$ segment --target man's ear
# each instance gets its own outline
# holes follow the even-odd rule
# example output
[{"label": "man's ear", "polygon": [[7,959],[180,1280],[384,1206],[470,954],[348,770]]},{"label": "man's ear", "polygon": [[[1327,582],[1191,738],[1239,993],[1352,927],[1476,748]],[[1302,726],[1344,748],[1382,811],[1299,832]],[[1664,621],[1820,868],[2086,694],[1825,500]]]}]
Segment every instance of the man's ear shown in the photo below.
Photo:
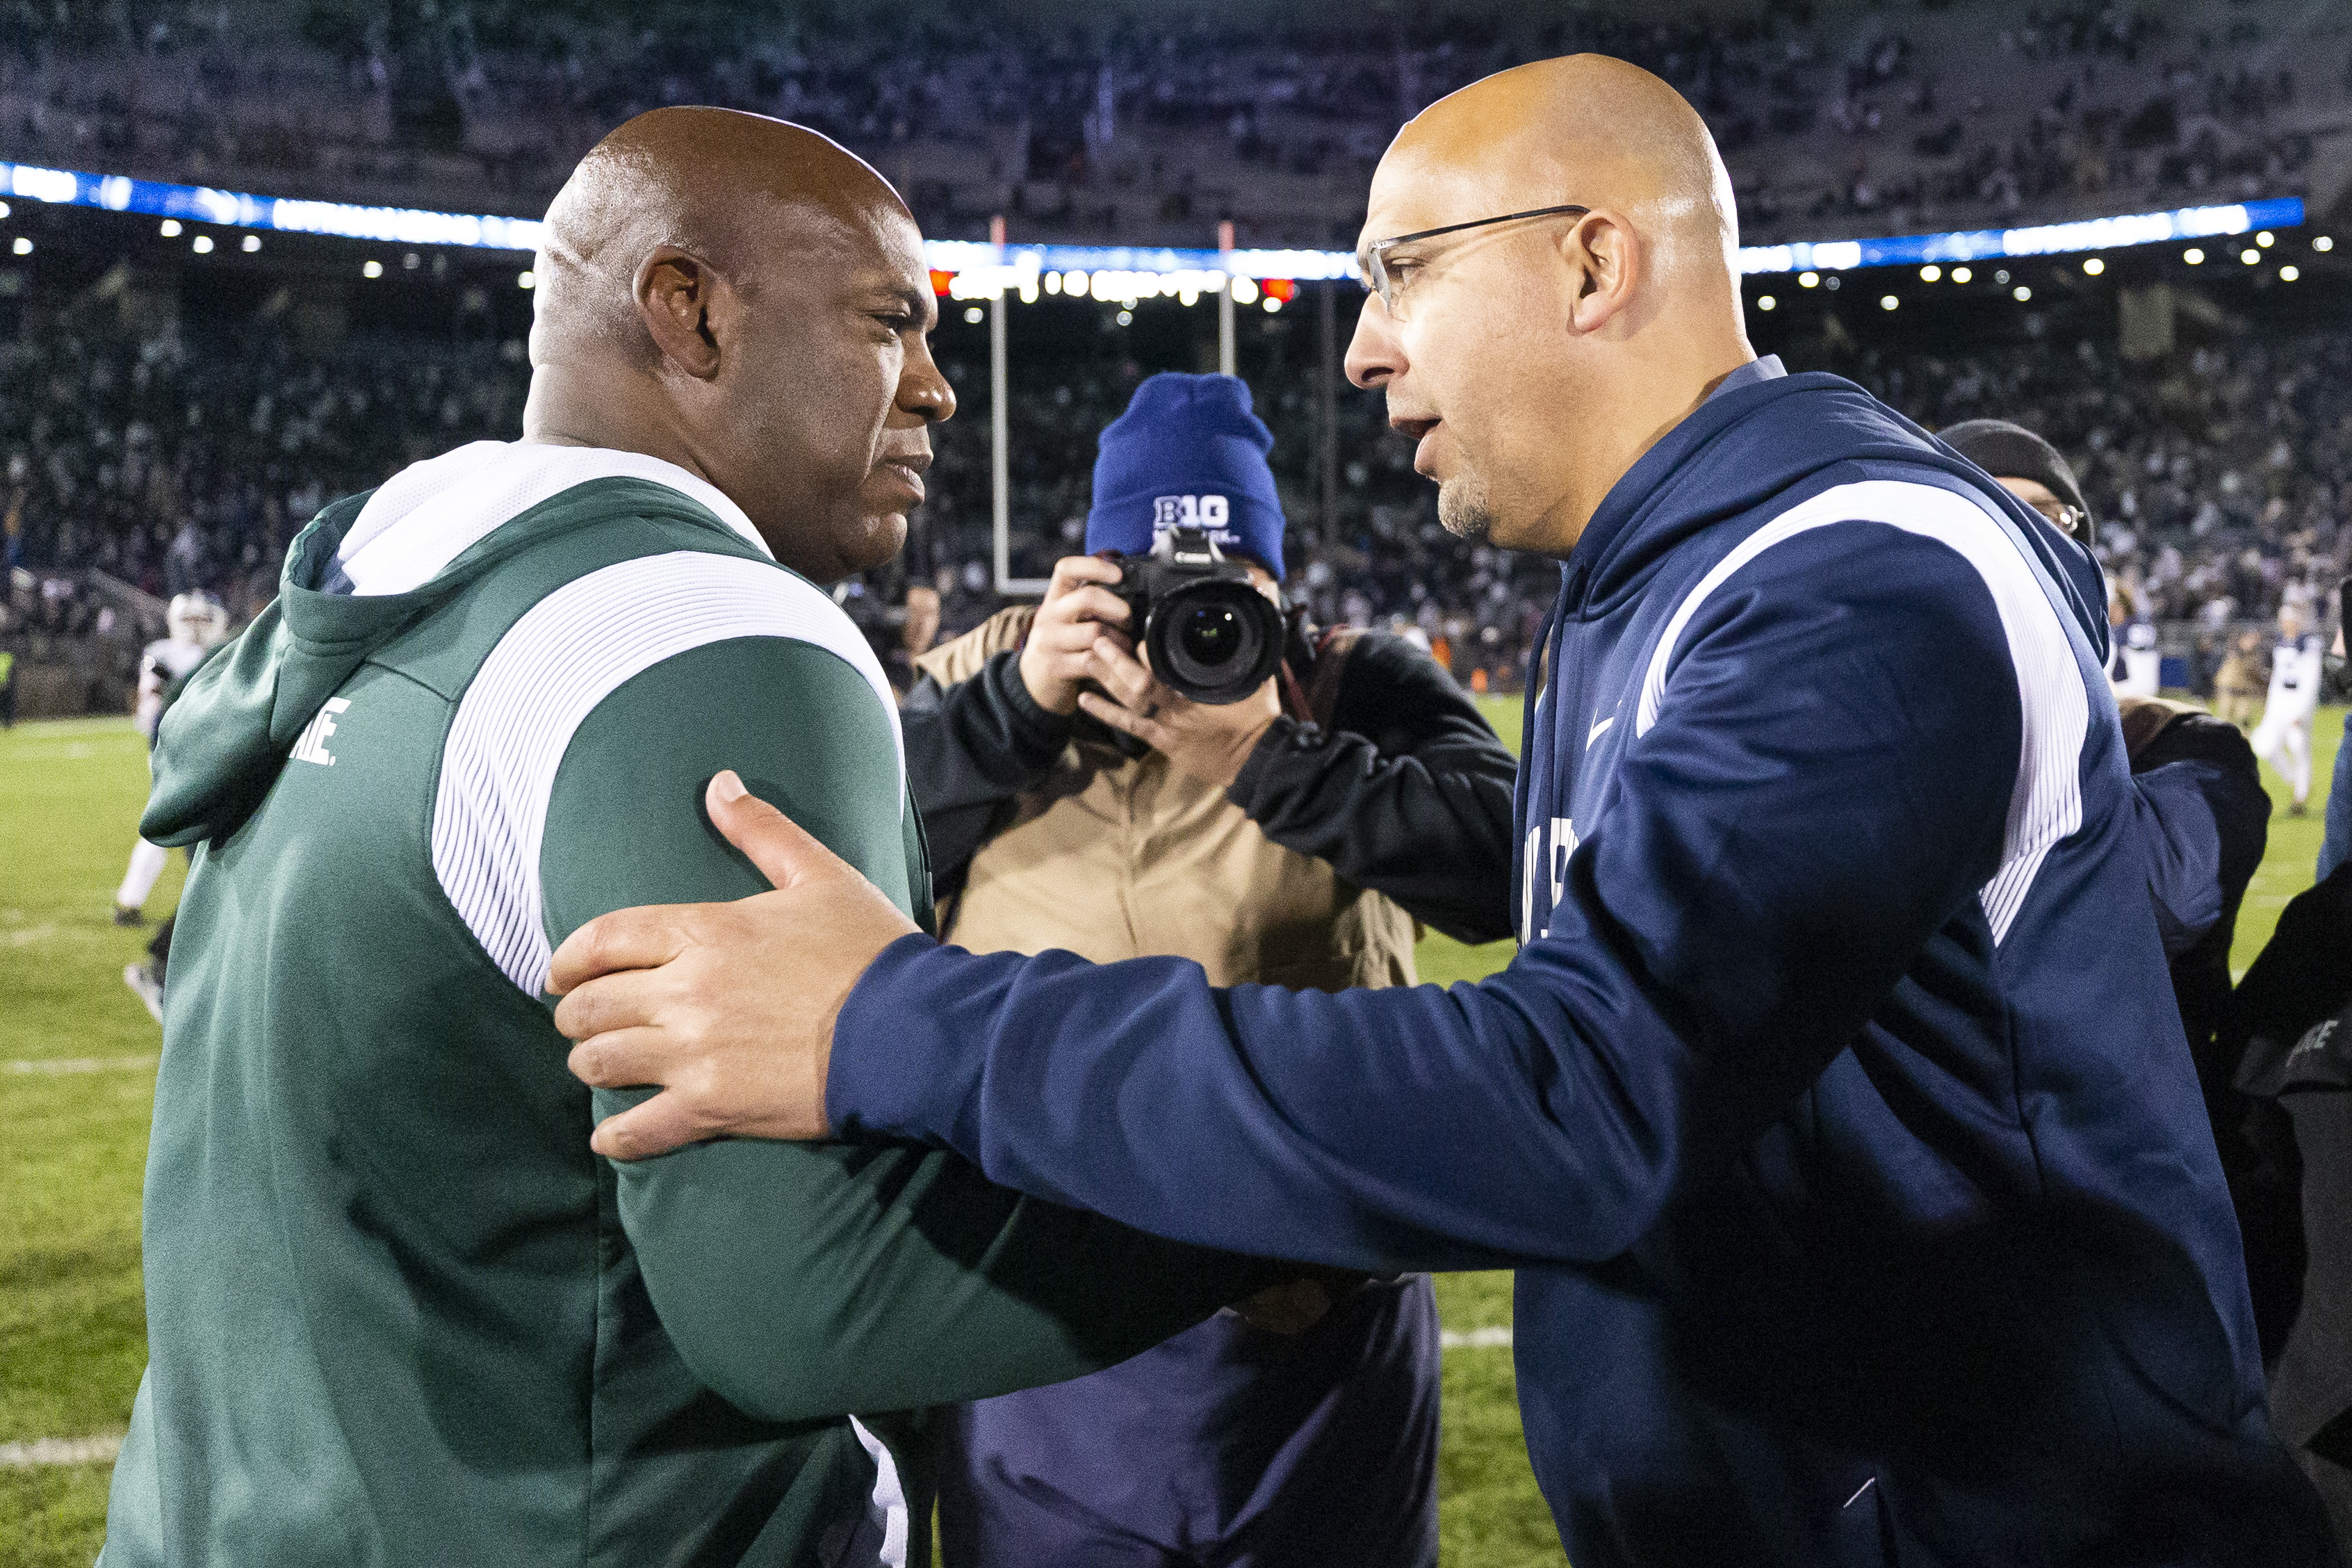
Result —
[{"label": "man's ear", "polygon": [[719,336],[713,328],[714,315],[723,319],[731,290],[708,261],[677,246],[665,245],[656,247],[639,266],[633,280],[634,300],[639,315],[661,356],[694,379],[709,381],[718,374],[722,356]]},{"label": "man's ear", "polygon": [[1600,330],[1631,305],[1647,257],[1639,237],[1625,216],[1607,210],[1588,212],[1560,240],[1563,258],[1570,272],[1570,321],[1579,335]]}]

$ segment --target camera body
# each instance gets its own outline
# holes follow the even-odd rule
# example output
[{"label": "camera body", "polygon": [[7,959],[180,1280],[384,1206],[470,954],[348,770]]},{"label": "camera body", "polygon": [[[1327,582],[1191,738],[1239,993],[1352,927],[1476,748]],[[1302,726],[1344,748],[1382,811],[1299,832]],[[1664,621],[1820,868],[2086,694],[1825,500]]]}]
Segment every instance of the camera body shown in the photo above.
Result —
[{"label": "camera body", "polygon": [[1257,689],[1280,668],[1286,630],[1282,613],[1252,583],[1247,563],[1226,560],[1206,529],[1178,526],[1160,535],[1149,556],[1107,552],[1101,557],[1121,567],[1121,580],[1110,589],[1129,607],[1129,626],[1156,678],[1172,690],[1194,701],[1215,706],[1241,701]]}]

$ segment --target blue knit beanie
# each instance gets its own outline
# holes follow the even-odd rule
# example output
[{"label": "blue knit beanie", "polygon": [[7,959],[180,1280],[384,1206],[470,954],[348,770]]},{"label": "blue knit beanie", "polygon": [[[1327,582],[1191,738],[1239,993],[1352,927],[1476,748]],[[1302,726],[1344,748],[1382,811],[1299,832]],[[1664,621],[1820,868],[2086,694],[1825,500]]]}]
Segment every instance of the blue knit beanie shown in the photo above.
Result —
[{"label": "blue knit beanie", "polygon": [[1279,580],[1284,574],[1282,547],[1285,521],[1266,455],[1274,441],[1265,425],[1255,416],[1247,384],[1230,375],[1163,373],[1140,383],[1125,412],[1102,431],[1086,533],[1086,550],[1148,553],[1160,535],[1177,526],[1203,527],[1224,552],[1255,561]]}]

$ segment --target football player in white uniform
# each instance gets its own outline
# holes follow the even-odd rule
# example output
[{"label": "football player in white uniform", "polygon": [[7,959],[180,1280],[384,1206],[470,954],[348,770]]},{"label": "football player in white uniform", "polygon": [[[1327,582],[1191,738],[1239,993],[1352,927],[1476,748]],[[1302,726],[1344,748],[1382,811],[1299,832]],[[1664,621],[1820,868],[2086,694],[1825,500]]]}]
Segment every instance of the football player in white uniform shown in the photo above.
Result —
[{"label": "football player in white uniform", "polygon": [[2155,625],[2145,617],[2134,616],[2120,629],[2119,672],[2111,679],[2117,697],[2156,698],[2160,693],[2162,659]]},{"label": "football player in white uniform", "polygon": [[[167,638],[150,643],[143,651],[133,720],[152,748],[168,688],[190,673],[211,649],[226,639],[230,623],[225,606],[209,593],[193,592],[175,595],[166,610]],[[165,866],[167,852],[142,838],[135,842],[124,879],[115,897],[113,919],[117,926],[136,926],[143,922],[142,906]]]},{"label": "football player in white uniform", "polygon": [[2289,815],[2301,816],[2306,812],[2311,778],[2311,724],[2319,700],[2325,641],[2315,630],[2308,630],[2302,606],[2291,602],[2280,609],[2280,639],[2273,650],[2271,677],[2264,713],[2252,738],[2252,751],[2286,778],[2294,791]]}]

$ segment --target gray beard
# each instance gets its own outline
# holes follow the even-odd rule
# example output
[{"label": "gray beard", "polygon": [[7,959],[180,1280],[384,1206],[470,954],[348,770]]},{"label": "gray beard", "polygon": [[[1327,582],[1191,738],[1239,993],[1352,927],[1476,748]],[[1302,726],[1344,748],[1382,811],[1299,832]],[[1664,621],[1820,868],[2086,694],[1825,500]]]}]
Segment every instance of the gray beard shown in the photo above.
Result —
[{"label": "gray beard", "polygon": [[1440,487],[1437,507],[1438,521],[1447,531],[1467,542],[1485,542],[1489,539],[1493,520],[1485,497],[1465,478]]}]

